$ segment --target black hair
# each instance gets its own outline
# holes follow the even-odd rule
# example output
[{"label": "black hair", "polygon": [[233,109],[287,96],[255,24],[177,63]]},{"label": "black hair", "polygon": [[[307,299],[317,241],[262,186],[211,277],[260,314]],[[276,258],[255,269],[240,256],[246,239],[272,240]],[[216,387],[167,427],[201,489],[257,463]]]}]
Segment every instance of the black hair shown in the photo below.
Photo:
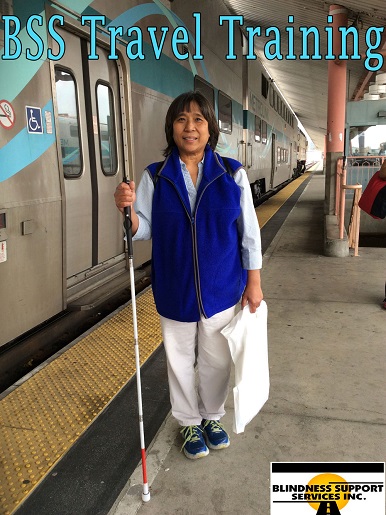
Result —
[{"label": "black hair", "polygon": [[165,133],[167,142],[167,146],[163,153],[164,157],[168,156],[176,145],[173,138],[173,125],[180,113],[185,111],[190,112],[190,108],[191,102],[195,102],[199,107],[202,114],[208,123],[208,130],[210,135],[208,143],[212,150],[215,150],[219,136],[219,128],[213,107],[204,95],[197,91],[191,91],[182,94],[175,98],[169,107],[165,121]]}]

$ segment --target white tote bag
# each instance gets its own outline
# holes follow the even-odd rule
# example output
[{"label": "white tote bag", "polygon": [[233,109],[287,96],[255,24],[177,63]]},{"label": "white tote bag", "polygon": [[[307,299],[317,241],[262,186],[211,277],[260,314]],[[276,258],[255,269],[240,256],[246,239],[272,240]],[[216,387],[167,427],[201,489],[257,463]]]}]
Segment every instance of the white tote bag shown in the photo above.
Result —
[{"label": "white tote bag", "polygon": [[255,313],[250,313],[248,305],[243,308],[221,332],[228,341],[233,362],[235,366],[235,385],[233,389],[234,397],[234,417],[233,430],[236,434],[243,432],[246,426],[257,414],[268,399],[270,383],[269,378],[267,329],[267,303],[263,300]]}]

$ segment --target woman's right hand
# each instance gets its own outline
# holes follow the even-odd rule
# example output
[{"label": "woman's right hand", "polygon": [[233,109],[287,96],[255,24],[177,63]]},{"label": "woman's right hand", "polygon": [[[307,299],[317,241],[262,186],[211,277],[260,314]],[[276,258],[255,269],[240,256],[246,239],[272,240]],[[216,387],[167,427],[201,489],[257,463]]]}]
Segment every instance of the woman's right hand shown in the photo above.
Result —
[{"label": "woman's right hand", "polygon": [[136,199],[135,189],[135,185],[134,181],[130,181],[129,185],[125,182],[121,182],[117,187],[114,194],[115,202],[118,209],[124,214],[124,208],[128,206],[132,206]]}]

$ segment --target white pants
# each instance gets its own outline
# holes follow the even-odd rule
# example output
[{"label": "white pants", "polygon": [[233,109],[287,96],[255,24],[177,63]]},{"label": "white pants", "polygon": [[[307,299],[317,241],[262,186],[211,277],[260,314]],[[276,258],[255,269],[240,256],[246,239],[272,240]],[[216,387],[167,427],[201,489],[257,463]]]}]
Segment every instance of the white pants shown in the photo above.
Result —
[{"label": "white pants", "polygon": [[[165,318],[161,316],[161,325],[167,360],[170,397],[173,415],[182,426],[199,425],[202,419],[219,420],[225,413],[224,405],[227,398],[231,365],[231,356],[227,340],[220,332],[231,320],[236,315],[236,305],[224,311],[219,313],[208,319],[203,318],[198,322],[180,322]],[[196,341],[198,353],[197,361],[198,379],[198,392],[195,386],[195,351]]]}]

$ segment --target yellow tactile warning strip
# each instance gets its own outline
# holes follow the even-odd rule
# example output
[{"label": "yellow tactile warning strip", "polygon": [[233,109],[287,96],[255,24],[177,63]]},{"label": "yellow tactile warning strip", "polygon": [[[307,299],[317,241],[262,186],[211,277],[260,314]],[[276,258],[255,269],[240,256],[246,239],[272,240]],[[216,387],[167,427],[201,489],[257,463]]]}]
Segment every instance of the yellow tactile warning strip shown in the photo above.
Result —
[{"label": "yellow tactile warning strip", "polygon": [[260,229],[264,226],[280,208],[289,197],[293,194],[303,181],[310,177],[310,172],[305,172],[304,174],[290,183],[276,194],[255,209],[258,218]]},{"label": "yellow tactile warning strip", "polygon": [[[0,515],[12,514],[26,497],[47,474],[56,463],[135,373],[135,359],[131,303],[80,340],[0,401]],[[138,333],[141,364],[150,356],[162,340],[159,318],[154,305],[152,291],[148,290],[137,298]]]}]

